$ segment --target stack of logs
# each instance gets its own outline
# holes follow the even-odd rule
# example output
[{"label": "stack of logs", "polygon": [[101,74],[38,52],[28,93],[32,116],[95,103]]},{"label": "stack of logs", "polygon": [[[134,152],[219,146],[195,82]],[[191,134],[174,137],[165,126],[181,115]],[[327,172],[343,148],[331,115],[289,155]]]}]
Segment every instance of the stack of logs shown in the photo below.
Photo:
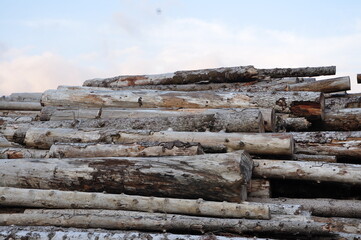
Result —
[{"label": "stack of logs", "polygon": [[0,99],[0,238],[63,239],[245,239],[251,238],[348,239],[361,239],[361,94],[346,94],[350,87],[350,77],[339,77],[316,81],[315,76],[333,75],[337,72],[335,66],[325,67],[259,69],[250,66],[174,72],[170,74],[122,76],[112,78],[86,80],[82,86],[59,86],[57,90],[48,90],[43,93],[18,93]]}]

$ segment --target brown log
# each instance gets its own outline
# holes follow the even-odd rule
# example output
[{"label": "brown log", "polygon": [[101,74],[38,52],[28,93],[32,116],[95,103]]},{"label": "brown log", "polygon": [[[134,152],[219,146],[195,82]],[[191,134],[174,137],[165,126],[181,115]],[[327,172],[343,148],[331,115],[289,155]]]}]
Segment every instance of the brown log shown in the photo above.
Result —
[{"label": "brown log", "polygon": [[118,87],[140,85],[158,85],[181,84],[186,84],[206,81],[210,83],[237,82],[247,82],[253,79],[260,79],[290,77],[305,77],[325,75],[334,75],[336,71],[336,67],[332,66],[328,67],[317,67],[295,68],[256,69],[252,66],[241,66],[237,67],[231,67],[210,69],[206,69],[186,71],[178,71],[173,73],[149,75],[127,75],[110,78],[100,79],[92,79],[84,82],[83,86],[102,87]]},{"label": "brown log", "polygon": [[361,74],[357,74],[357,83],[360,84],[361,82]]},{"label": "brown log", "polygon": [[308,199],[286,198],[248,198],[247,201],[264,203],[273,204],[295,204],[302,205],[303,209],[311,212],[313,216],[334,217],[359,218],[361,218],[361,200],[342,200],[321,198],[313,199]]},{"label": "brown log", "polygon": [[18,147],[19,148],[0,148],[0,159],[8,159],[27,158],[43,158],[47,156],[48,152],[47,150],[31,149],[22,148]]},{"label": "brown log", "polygon": [[345,91],[352,89],[351,88],[350,78],[348,76],[346,77],[341,77],[324,80],[321,80],[309,83],[310,82],[303,83],[291,84],[287,86],[287,91],[311,91],[328,93],[332,92]]},{"label": "brown log", "polygon": [[160,107],[169,108],[274,108],[276,112],[291,113],[296,116],[305,117],[312,119],[319,119],[323,117],[324,101],[323,94],[318,92],[221,92],[185,92],[145,90],[143,91],[91,91],[87,90],[76,91],[54,90],[49,90],[44,92],[41,103],[45,106],[66,106],[95,108],[106,107],[129,108],[156,108]]},{"label": "brown log", "polygon": [[324,120],[322,123],[321,129],[325,130],[344,131],[357,131],[361,130],[361,108],[344,108],[346,109],[333,110],[329,110],[325,112],[325,115]]},{"label": "brown log", "polygon": [[293,156],[293,160],[302,161],[310,161],[323,162],[327,162],[336,163],[337,161],[337,160],[336,156],[322,155],[316,155],[298,154],[294,154]]},{"label": "brown log", "polygon": [[0,110],[9,110],[28,111],[36,111],[41,110],[41,106],[40,102],[24,102],[6,101],[0,101]]},{"label": "brown log", "polygon": [[347,183],[357,184],[361,184],[361,165],[351,164],[334,163],[312,162],[291,161],[269,160],[254,159],[254,163],[253,176],[263,178],[289,179],[306,180],[334,182]]},{"label": "brown log", "polygon": [[247,187],[247,196],[253,198],[270,198],[271,193],[270,190],[270,183],[268,180],[262,179],[251,179],[251,180]]},{"label": "brown log", "polygon": [[240,150],[244,150],[252,154],[269,155],[293,155],[293,142],[292,135],[288,134],[266,133],[225,133],[221,132],[217,133],[209,132],[186,132],[164,131],[156,132],[140,130],[122,130],[110,129],[106,130],[92,129],[84,129],[80,130],[63,128],[30,128],[26,133],[25,144],[30,147],[45,149],[49,149],[55,142],[71,143],[75,142],[80,143],[119,143],[126,144],[144,142],[170,142],[178,140],[184,142],[196,142],[201,144],[205,152],[220,152]]},{"label": "brown log", "polygon": [[290,114],[277,114],[277,123],[276,123],[278,132],[279,131],[304,131],[308,130],[311,126],[313,124],[306,119],[307,118],[301,117],[292,117],[288,115]]},{"label": "brown log", "polygon": [[1,197],[0,202],[1,206],[10,206],[40,208],[91,209],[126,210],[133,211],[172,213],[188,215],[208,216],[230,218],[265,219],[270,219],[270,212],[268,207],[257,204],[244,202],[240,203],[218,202],[199,200],[148,197],[132,195],[118,194],[91,193],[51,190],[42,190],[11,188],[0,188],[0,193]]},{"label": "brown log", "polygon": [[136,144],[108,144],[76,143],[65,143],[52,145],[49,151],[49,158],[64,158],[87,157],[145,157],[168,156],[190,156],[204,153],[199,143],[194,143],[175,141],[173,142],[152,142],[148,143],[144,142]]},{"label": "brown log", "polygon": [[125,157],[53,159],[16,159],[0,161],[0,175],[2,180],[0,186],[5,187],[34,188],[85,191],[96,191],[101,192],[133,194],[148,196],[187,198],[191,199],[200,198],[207,200],[238,202],[243,201],[242,190],[243,186],[250,180],[252,168],[252,160],[247,153],[241,151],[232,153],[175,157],[129,158]]},{"label": "brown log", "polygon": [[361,108],[361,95],[359,94],[348,94],[344,96],[332,97],[325,99],[325,109],[330,110],[335,110],[347,108]]}]

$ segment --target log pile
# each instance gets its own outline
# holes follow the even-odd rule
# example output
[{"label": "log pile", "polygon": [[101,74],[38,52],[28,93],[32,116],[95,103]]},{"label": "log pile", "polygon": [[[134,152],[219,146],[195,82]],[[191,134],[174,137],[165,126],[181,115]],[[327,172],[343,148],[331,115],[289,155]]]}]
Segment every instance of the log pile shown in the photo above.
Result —
[{"label": "log pile", "polygon": [[316,80],[316,76],[335,75],[335,66],[324,67],[258,69],[252,66],[222,68],[175,72],[168,74],[121,76],[111,78],[86,80],[82,86],[60,86],[55,90],[48,90],[43,93],[18,93],[0,98],[0,238],[32,238],[50,239],[54,236],[64,239],[88,238],[101,239],[249,239],[261,238],[304,239],[361,239],[361,95],[345,93],[350,89],[350,77],[334,77],[324,80]]}]

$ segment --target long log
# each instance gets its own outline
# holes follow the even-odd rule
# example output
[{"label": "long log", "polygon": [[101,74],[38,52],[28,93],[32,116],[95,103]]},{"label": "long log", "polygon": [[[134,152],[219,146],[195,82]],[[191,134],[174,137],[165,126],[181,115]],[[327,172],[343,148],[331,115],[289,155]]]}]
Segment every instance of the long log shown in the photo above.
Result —
[{"label": "long log", "polygon": [[191,199],[200,198],[208,200],[238,202],[243,200],[243,186],[251,179],[252,165],[252,160],[247,153],[241,151],[232,153],[175,157],[131,158],[126,157],[90,158],[50,159],[16,159],[0,161],[0,186],[5,187],[34,188],[84,191],[134,194],[148,196],[171,197],[187,198]]},{"label": "long log", "polygon": [[333,92],[346,91],[351,89],[351,86],[350,79],[347,75],[347,77],[341,77],[324,80],[321,80],[309,83],[310,82],[293,84],[288,85],[286,90],[289,91],[311,91],[328,93]]},{"label": "long log", "polygon": [[289,77],[307,77],[325,75],[334,75],[336,71],[336,67],[332,66],[328,67],[317,67],[295,68],[256,69],[252,66],[239,66],[237,67],[231,67],[183,71],[179,71],[172,73],[148,75],[127,75],[110,78],[100,79],[94,79],[88,80],[83,83],[83,86],[104,87],[116,87],[140,85],[186,84],[206,81],[211,83],[224,82],[247,82],[253,79],[263,79]]},{"label": "long log", "polygon": [[6,101],[0,101],[0,110],[14,110],[33,111],[37,111],[41,110],[42,106],[41,106],[40,102],[24,102]]},{"label": "long log", "polygon": [[145,108],[156,108],[160,107],[167,108],[274,108],[276,112],[291,113],[297,116],[319,119],[323,117],[324,101],[323,94],[318,92],[236,92],[185,92],[145,90],[143,91],[88,91],[84,90],[78,91],[52,90],[46,90],[42,97],[42,104],[45,106],[55,106],[92,107]]},{"label": "long log", "polygon": [[264,203],[273,204],[295,204],[302,205],[303,209],[310,211],[312,215],[326,217],[336,217],[357,218],[361,218],[361,200],[342,200],[321,198],[313,199],[308,199],[286,198],[248,198],[247,201]]},{"label": "long log", "polygon": [[332,234],[328,228],[330,227],[328,223],[315,222],[308,218],[303,216],[275,216],[270,220],[231,219],[201,217],[180,215],[155,213],[150,213],[130,211],[98,210],[80,210],[73,209],[69,210],[35,210],[27,211],[23,214],[0,214],[0,225],[5,225],[50,226],[69,227],[92,228],[117,229],[122,230],[163,231],[167,231],[172,232],[176,231],[189,232],[198,232],[203,233],[213,231],[231,232],[241,234],[253,233],[254,234],[274,234],[311,235],[327,235]]},{"label": "long log", "polygon": [[348,94],[344,96],[331,97],[325,99],[325,109],[330,110],[335,110],[347,108],[361,108],[361,94]]},{"label": "long log", "polygon": [[335,131],[333,132],[330,131],[326,132],[291,132],[294,138],[296,143],[295,149],[295,153],[314,155],[330,155],[345,158],[352,158],[356,160],[361,158],[361,131],[349,131],[345,132],[339,131]]},{"label": "long log", "polygon": [[161,198],[119,194],[90,193],[65,191],[49,190],[20,189],[16,188],[0,188],[0,205],[5,206],[10,206],[39,208],[92,209],[124,210],[148,212],[157,212],[190,215],[208,216],[230,218],[265,219],[270,219],[270,212],[268,207],[258,204],[254,204],[245,202],[239,203],[219,202],[205,201],[200,199],[196,200],[169,198]]},{"label": "long log", "polygon": [[361,108],[348,108],[344,109],[334,110],[329,110],[325,112],[325,116],[321,126],[321,129],[325,130],[344,131],[357,131],[361,130]]},{"label": "long log", "polygon": [[136,144],[105,144],[97,143],[99,144],[85,143],[64,143],[52,145],[48,154],[50,158],[55,158],[98,157],[146,157],[169,156],[190,156],[204,153],[199,143],[192,143],[175,141],[173,142],[151,142],[149,143],[143,142]]},{"label": "long log", "polygon": [[76,142],[79,143],[120,143],[124,144],[144,142],[170,142],[178,140],[184,142],[197,142],[201,144],[205,152],[220,152],[240,150],[244,150],[252,154],[269,155],[292,155],[294,146],[292,135],[283,133],[279,134],[275,133],[228,133],[220,132],[216,133],[212,132],[184,132],[166,131],[154,132],[141,130],[137,131],[125,130],[118,130],[112,129],[108,130],[90,129],[85,129],[81,130],[61,128],[56,129],[44,128],[30,128],[26,133],[25,140],[25,144],[30,147],[45,149],[49,149],[55,142],[72,143]]},{"label": "long log", "polygon": [[43,158],[47,156],[48,152],[47,150],[31,149],[29,149],[17,147],[18,148],[0,148],[0,159],[8,159],[27,158]]},{"label": "long log", "polygon": [[337,158],[336,156],[322,155],[316,155],[298,154],[294,154],[292,158],[293,160],[302,161],[308,161],[321,162],[325,162],[336,163],[337,162]]},{"label": "long log", "polygon": [[2,148],[13,147],[17,147],[17,144],[10,142],[1,134],[0,135],[0,147]]},{"label": "long log", "polygon": [[361,165],[351,164],[332,163],[314,162],[289,161],[271,160],[265,160],[255,159],[254,162],[253,176],[262,178],[291,179],[306,180],[334,182],[346,183],[361,184]]}]

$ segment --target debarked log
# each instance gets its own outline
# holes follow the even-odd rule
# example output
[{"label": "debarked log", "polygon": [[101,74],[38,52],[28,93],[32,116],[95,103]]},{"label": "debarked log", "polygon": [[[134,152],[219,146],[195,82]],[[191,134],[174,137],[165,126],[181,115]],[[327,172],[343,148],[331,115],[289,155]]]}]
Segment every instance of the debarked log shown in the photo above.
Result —
[{"label": "debarked log", "polygon": [[9,188],[0,187],[0,206],[12,206],[38,208],[93,209],[124,210],[148,212],[177,213],[176,214],[208,216],[230,218],[265,219],[270,219],[270,212],[268,206],[244,202],[240,203],[205,201],[201,199],[195,200],[186,199],[166,198],[148,197],[132,195],[118,194],[91,193],[53,190],[39,190],[31,189]]},{"label": "debarked log", "polygon": [[173,73],[146,75],[126,75],[102,79],[101,78],[88,80],[83,83],[83,86],[100,87],[117,87],[141,85],[157,85],[180,84],[186,84],[206,81],[211,83],[236,82],[245,82],[257,79],[264,79],[288,77],[308,77],[324,75],[334,75],[336,72],[336,66],[322,67],[290,68],[261,69],[257,69],[252,66],[239,66],[237,67],[230,67],[207,69],[183,71],[178,71]]},{"label": "debarked log", "polygon": [[147,90],[131,91],[126,90],[122,91],[91,91],[82,90],[78,91],[54,90],[46,90],[42,97],[42,104],[45,106],[61,106],[65,107],[69,106],[78,107],[95,107],[146,108],[157,108],[161,107],[166,108],[274,108],[276,112],[291,113],[297,116],[305,117],[313,119],[319,119],[323,117],[324,103],[324,97],[322,93],[316,92],[214,92],[210,91],[200,92],[184,92]]},{"label": "debarked log", "polygon": [[0,101],[0,110],[15,110],[22,111],[20,110],[27,111],[36,111],[41,110],[42,106],[41,106],[40,102],[24,102],[6,101]]},{"label": "debarked log", "polygon": [[321,80],[313,82],[300,83],[292,84],[288,85],[286,90],[289,91],[313,91],[326,93],[344,91],[350,90],[351,88],[350,78],[348,76],[344,77],[341,77],[323,80]]},{"label": "debarked log", "polygon": [[265,160],[255,159],[254,162],[253,176],[256,177],[270,178],[287,179],[309,180],[318,181],[337,182],[357,184],[361,184],[361,165],[351,164],[335,163],[313,162],[290,161],[270,160]]},{"label": "debarked log", "polygon": [[345,131],[356,131],[361,130],[361,108],[344,108],[346,109],[331,110],[327,110],[325,113],[324,121],[322,123],[320,127],[324,130]]},{"label": "debarked log", "polygon": [[26,133],[25,142],[26,146],[44,149],[49,149],[55,142],[72,143],[119,143],[126,144],[144,142],[170,142],[178,140],[184,142],[196,142],[201,144],[205,152],[222,152],[240,150],[244,150],[252,154],[269,155],[292,155],[294,146],[292,135],[287,133],[240,133],[208,132],[186,132],[164,131],[156,132],[141,130],[122,130],[110,129],[106,130],[92,129],[85,129],[81,130],[62,128],[56,128],[52,129],[48,128],[30,128]]},{"label": "debarked log", "polygon": [[172,142],[142,142],[134,144],[118,144],[86,143],[59,143],[51,146],[48,156],[51,158],[65,158],[88,157],[145,157],[168,156],[190,156],[204,153],[200,143],[192,143],[186,142],[174,141]]},{"label": "debarked log", "polygon": [[250,180],[252,171],[252,160],[248,154],[242,151],[234,152],[235,153],[173,157],[138,157],[134,158],[122,157],[93,158],[47,159],[16,159],[0,161],[0,186],[9,187],[45,189],[72,190],[94,192],[122,193],[149,196],[185,198],[193,199],[200,198],[207,200],[239,202],[243,200],[243,186]]},{"label": "debarked log", "polygon": [[180,215],[157,213],[151,213],[130,211],[102,210],[78,210],[74,209],[64,210],[27,210],[22,214],[0,214],[0,225],[39,226],[79,227],[82,228],[97,228],[127,230],[158,231],[167,231],[172,232],[176,231],[197,232],[203,233],[213,231],[231,232],[240,234],[251,233],[258,234],[263,233],[274,234],[319,235],[326,235],[331,234],[328,223],[316,222],[309,218],[303,216],[281,215],[275,215],[269,220],[234,219],[214,218]]},{"label": "debarked log", "polygon": [[18,147],[16,148],[0,148],[0,159],[8,159],[27,158],[43,158],[47,156],[48,152],[47,150],[34,149],[30,149]]}]

